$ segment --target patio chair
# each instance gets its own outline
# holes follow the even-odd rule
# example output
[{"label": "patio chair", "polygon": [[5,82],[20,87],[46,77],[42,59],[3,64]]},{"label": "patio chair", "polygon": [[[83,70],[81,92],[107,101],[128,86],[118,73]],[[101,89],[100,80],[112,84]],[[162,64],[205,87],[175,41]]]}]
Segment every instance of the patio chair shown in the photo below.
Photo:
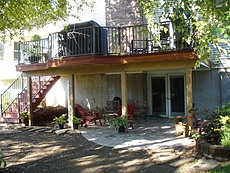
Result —
[{"label": "patio chair", "polygon": [[130,128],[131,126],[133,130],[134,126],[133,128],[133,123],[132,119],[133,121],[133,116],[135,109],[135,104],[128,104],[127,106],[127,110],[129,117],[128,115],[128,119],[132,122],[130,122]]},{"label": "patio chair", "polygon": [[137,101],[135,104],[135,109],[134,114],[135,120],[136,118],[139,124],[139,120],[141,116],[143,116],[146,122],[147,120],[148,109],[147,102],[145,101]]},{"label": "patio chair", "polygon": [[98,113],[98,112],[89,111],[85,111],[81,105],[77,104],[75,106],[77,109],[83,120],[81,123],[81,125],[82,127],[84,123],[85,124],[84,127],[86,128],[90,122],[94,122],[96,126],[96,120],[98,120],[99,121],[101,126],[102,126],[102,125],[99,114]]}]

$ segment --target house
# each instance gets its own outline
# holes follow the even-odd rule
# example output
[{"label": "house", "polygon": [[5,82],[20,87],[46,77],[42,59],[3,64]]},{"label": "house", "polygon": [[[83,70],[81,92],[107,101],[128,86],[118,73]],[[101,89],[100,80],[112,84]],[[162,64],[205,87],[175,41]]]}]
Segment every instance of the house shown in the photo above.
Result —
[{"label": "house", "polygon": [[[75,103],[80,103],[84,107],[90,109],[100,108],[103,109],[106,105],[106,101],[111,100],[116,96],[122,98],[122,113],[126,113],[127,104],[146,100],[149,108],[148,114],[152,116],[161,116],[170,118],[179,115],[190,114],[189,110],[194,107],[199,109],[202,116],[202,110],[207,109],[211,111],[218,105],[229,102],[230,94],[229,87],[230,83],[229,76],[229,54],[222,55],[218,63],[213,56],[208,63],[200,63],[198,68],[194,68],[197,58],[196,54],[193,49],[196,43],[189,44],[183,43],[179,36],[175,32],[175,24],[168,20],[162,21],[162,25],[168,28],[168,32],[161,32],[159,28],[157,33],[152,31],[148,26],[141,10],[135,0],[119,1],[105,0],[105,16],[106,26],[101,25],[94,21],[90,21],[78,23],[72,23],[67,30],[60,30],[60,32],[50,34],[47,38],[37,41],[30,41],[21,43],[18,55],[18,65],[16,65],[17,71],[22,72],[27,81],[28,91],[30,93],[28,98],[29,102],[28,110],[32,113],[39,101],[35,103],[32,93],[33,84],[32,80],[37,77],[38,81],[45,76],[53,76],[47,79],[48,83],[59,81],[60,85],[56,89],[55,93],[58,98],[61,94],[61,99],[68,108],[70,117],[75,114],[74,109]],[[40,48],[33,51],[38,54],[31,59],[30,48]],[[154,34],[158,34],[160,39],[156,42],[153,37]],[[149,32],[140,32],[144,30]]]}]

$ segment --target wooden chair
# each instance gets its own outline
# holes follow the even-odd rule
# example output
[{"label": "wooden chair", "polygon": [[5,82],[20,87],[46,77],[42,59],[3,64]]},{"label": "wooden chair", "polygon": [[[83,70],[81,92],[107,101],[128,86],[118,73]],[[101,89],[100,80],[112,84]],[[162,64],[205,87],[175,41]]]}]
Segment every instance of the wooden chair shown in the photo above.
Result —
[{"label": "wooden chair", "polygon": [[135,103],[135,107],[134,116],[137,120],[139,124],[139,120],[141,116],[143,116],[145,120],[146,121],[147,121],[148,107],[147,102],[145,101],[138,101]]},{"label": "wooden chair", "polygon": [[96,125],[96,120],[99,120],[101,127],[102,125],[99,114],[97,113],[99,112],[88,111],[88,112],[84,110],[82,106],[78,104],[75,105],[75,106],[80,114],[82,119],[84,120],[81,122],[81,126],[83,126],[84,123],[85,125],[84,127],[86,128],[90,122],[94,122]]}]

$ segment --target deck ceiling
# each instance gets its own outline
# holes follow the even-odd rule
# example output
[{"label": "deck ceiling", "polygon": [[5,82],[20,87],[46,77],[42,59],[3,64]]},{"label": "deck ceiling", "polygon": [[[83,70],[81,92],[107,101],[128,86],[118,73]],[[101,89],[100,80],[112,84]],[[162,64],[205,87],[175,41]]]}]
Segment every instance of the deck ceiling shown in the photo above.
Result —
[{"label": "deck ceiling", "polygon": [[175,69],[189,67],[193,67],[197,59],[195,52],[191,50],[184,50],[180,51],[171,51],[154,53],[144,54],[122,55],[117,56],[108,55],[110,56],[98,55],[81,56],[69,57],[63,57],[55,59],[49,59],[47,63],[25,64],[16,65],[16,70],[22,72],[30,74],[45,74],[49,75],[56,74],[67,74],[75,72],[77,73],[84,74],[107,73],[126,71],[133,71],[156,70],[160,70]]}]

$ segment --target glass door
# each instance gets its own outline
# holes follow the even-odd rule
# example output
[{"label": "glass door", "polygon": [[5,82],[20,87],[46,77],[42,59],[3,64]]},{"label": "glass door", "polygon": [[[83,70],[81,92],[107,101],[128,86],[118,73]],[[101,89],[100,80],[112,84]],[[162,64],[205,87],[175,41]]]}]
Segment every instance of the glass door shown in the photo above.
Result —
[{"label": "glass door", "polygon": [[169,85],[170,91],[170,98],[169,96],[170,104],[170,117],[173,117],[179,115],[183,115],[185,112],[185,98],[184,81],[184,75],[170,75],[169,79],[170,81],[170,87]]},{"label": "glass door", "polygon": [[167,116],[166,111],[166,78],[167,77],[163,76],[152,77],[151,79],[152,99],[152,111],[153,115],[164,116],[164,117]]}]

